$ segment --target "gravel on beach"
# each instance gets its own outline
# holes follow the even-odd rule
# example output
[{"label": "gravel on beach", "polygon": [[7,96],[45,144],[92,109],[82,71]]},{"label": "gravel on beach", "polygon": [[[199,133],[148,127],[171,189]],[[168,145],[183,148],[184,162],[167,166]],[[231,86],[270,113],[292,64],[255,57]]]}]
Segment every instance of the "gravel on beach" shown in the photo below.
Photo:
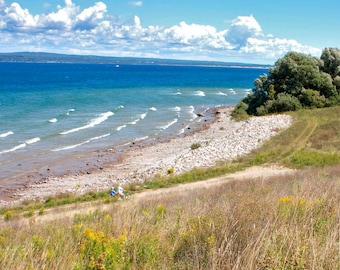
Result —
[{"label": "gravel on beach", "polygon": [[216,118],[212,123],[204,124],[204,116],[201,120],[201,125],[207,125],[207,127],[180,137],[176,137],[166,141],[133,148],[125,153],[117,164],[110,164],[95,172],[72,175],[67,175],[60,177],[50,177],[43,181],[28,186],[22,189],[13,192],[12,200],[0,200],[0,208],[26,200],[40,200],[49,196],[54,196],[59,193],[68,193],[81,194],[92,191],[108,190],[111,186],[120,184],[125,185],[131,182],[142,182],[160,174],[166,176],[170,168],[175,175],[186,172],[196,167],[203,168],[216,165],[217,161],[228,161],[249,153],[260,146],[266,141],[288,127],[292,124],[292,118],[284,114],[256,117],[252,117],[244,121],[237,122],[232,120],[230,116],[232,108],[217,108],[215,114]]}]

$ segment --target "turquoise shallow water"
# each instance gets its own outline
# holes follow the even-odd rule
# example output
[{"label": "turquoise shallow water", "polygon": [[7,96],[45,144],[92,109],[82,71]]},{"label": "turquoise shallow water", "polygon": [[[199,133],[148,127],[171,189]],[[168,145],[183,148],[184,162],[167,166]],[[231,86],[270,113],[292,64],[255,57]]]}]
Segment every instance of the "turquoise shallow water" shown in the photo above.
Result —
[{"label": "turquoise shallow water", "polygon": [[238,68],[185,66],[129,65],[79,64],[43,63],[0,63],[0,157],[0,180],[10,179],[25,172],[49,166],[61,160],[66,160],[72,156],[85,154],[99,149],[128,144],[135,141],[148,140],[164,136],[183,134],[185,128],[198,120],[196,114],[202,112],[206,109],[218,106],[233,106],[250,91],[256,78],[268,70],[257,68]]}]

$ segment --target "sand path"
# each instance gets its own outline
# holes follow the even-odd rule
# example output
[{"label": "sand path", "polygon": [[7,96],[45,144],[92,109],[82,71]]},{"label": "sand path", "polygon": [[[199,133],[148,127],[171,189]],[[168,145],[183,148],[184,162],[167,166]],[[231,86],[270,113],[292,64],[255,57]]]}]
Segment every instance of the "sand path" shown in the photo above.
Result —
[{"label": "sand path", "polygon": [[97,210],[101,211],[105,211],[125,205],[136,205],[144,200],[152,198],[153,199],[166,200],[166,196],[171,196],[176,193],[184,194],[188,194],[192,191],[200,189],[207,189],[228,183],[234,181],[252,180],[264,181],[273,177],[281,175],[286,175],[295,173],[297,171],[287,168],[272,165],[270,166],[256,166],[248,168],[245,170],[202,181],[191,183],[182,184],[171,187],[153,190],[146,190],[140,193],[133,194],[127,199],[113,203],[104,203],[100,201],[79,203],[46,209],[43,215],[38,215],[38,211],[31,217],[21,217],[8,221],[0,220],[0,226],[12,226],[19,227],[23,226],[34,225],[38,223],[42,224],[48,222],[59,221],[65,219],[73,219],[76,214],[84,215],[92,213]]}]

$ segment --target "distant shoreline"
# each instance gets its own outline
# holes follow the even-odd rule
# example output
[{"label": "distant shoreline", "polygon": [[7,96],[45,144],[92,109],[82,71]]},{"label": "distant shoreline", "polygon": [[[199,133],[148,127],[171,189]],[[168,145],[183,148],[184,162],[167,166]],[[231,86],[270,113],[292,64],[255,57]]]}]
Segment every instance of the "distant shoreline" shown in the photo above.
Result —
[{"label": "distant shoreline", "polygon": [[247,63],[227,62],[210,61],[192,60],[182,60],[168,59],[148,58],[122,57],[99,56],[93,55],[74,55],[62,54],[39,52],[16,52],[14,53],[0,53],[0,62],[15,63],[48,63],[91,64],[135,65],[160,65],[183,66],[225,67],[228,68],[270,68],[272,65],[263,65]]}]

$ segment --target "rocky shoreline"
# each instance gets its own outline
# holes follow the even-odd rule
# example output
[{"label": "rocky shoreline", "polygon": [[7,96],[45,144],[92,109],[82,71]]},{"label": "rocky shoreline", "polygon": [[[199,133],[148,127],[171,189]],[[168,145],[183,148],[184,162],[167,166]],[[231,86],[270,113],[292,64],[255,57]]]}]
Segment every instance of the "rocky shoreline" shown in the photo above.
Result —
[{"label": "rocky shoreline", "polygon": [[43,181],[31,184],[22,189],[13,191],[9,199],[0,199],[0,207],[16,204],[24,200],[38,200],[61,193],[67,193],[82,194],[91,191],[108,190],[112,185],[120,184],[125,185],[131,182],[142,182],[158,174],[167,175],[170,168],[174,174],[179,174],[197,167],[201,168],[215,165],[217,161],[230,160],[246,154],[259,147],[267,140],[282,130],[288,128],[293,121],[289,115],[275,115],[250,118],[246,121],[238,122],[233,121],[230,116],[232,108],[218,108],[215,113],[215,120],[211,123],[205,123],[203,116],[200,125],[205,126],[182,137],[177,137],[166,141],[133,147],[124,153],[118,163],[108,164],[99,170],[88,173],[58,177],[49,177]]}]

